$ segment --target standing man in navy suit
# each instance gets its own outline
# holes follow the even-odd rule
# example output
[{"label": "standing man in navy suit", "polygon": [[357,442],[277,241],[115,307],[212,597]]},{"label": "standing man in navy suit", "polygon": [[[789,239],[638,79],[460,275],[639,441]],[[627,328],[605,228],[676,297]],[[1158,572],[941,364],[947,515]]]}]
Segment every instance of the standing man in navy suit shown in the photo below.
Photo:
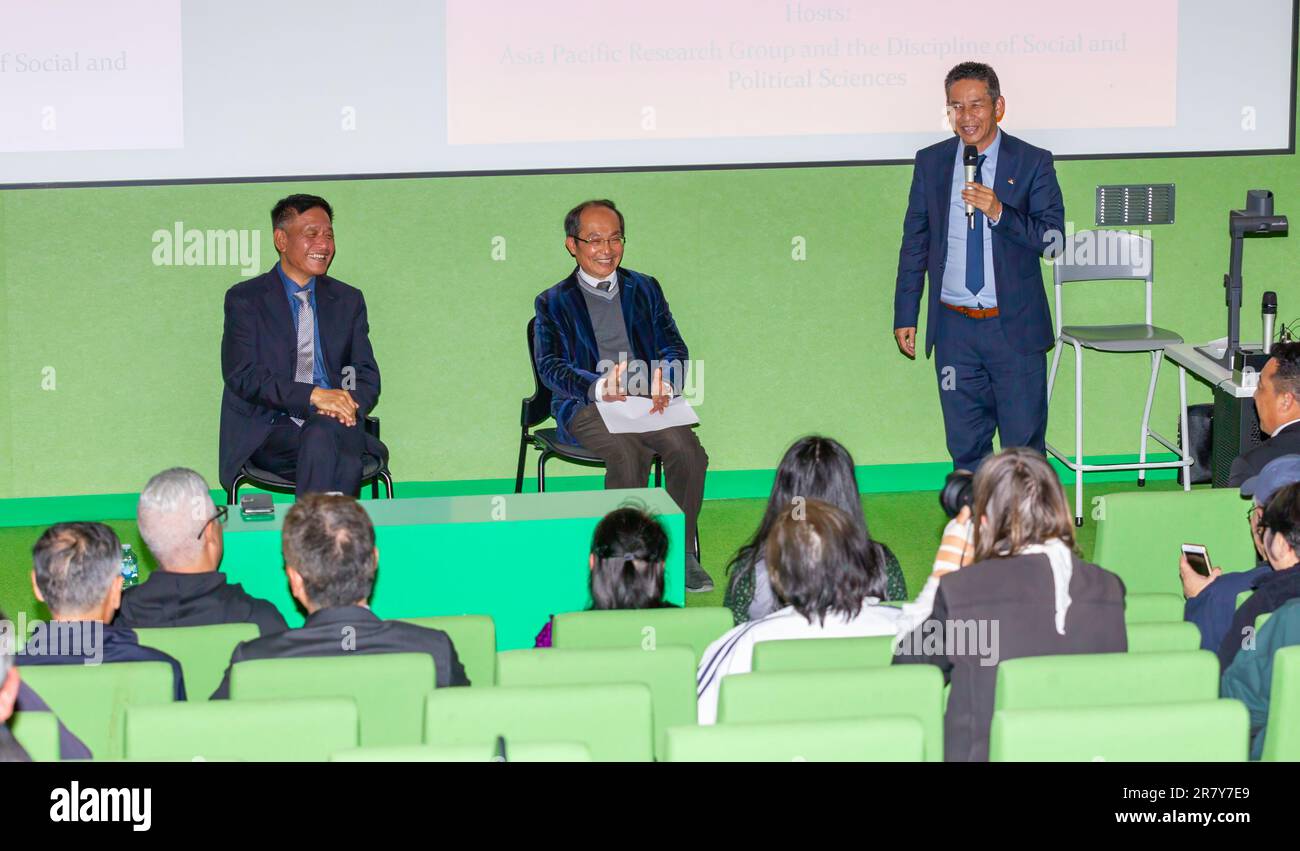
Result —
[{"label": "standing man in navy suit", "polygon": [[[956,468],[973,469],[991,452],[995,428],[1003,447],[1024,446],[1043,452],[1047,419],[1046,354],[1055,341],[1039,261],[1051,244],[1051,236],[1064,232],[1064,207],[1050,152],[1032,146],[998,130],[1006,106],[995,71],[987,64],[970,62],[956,65],[944,79],[948,111],[955,137],[918,151],[904,223],[895,296],[894,334],[900,351],[915,359],[918,317],[925,276],[929,278],[926,354],[938,349],[935,361],[948,449]],[[974,182],[966,182],[962,155],[966,145],[977,148],[979,168]],[[966,204],[974,206],[974,216],[966,217]]]},{"label": "standing man in navy suit", "polygon": [[610,200],[590,200],[571,209],[565,218],[566,250],[578,261],[575,270],[564,280],[539,295],[535,301],[534,349],[538,376],[552,394],[552,410],[560,440],[579,445],[600,457],[606,465],[606,488],[645,488],[654,453],[663,459],[667,492],[685,513],[686,559],[686,590],[697,592],[713,590],[713,582],[691,550],[703,495],[708,457],[691,427],[679,426],[638,434],[611,434],[593,401],[619,402],[634,394],[653,399],[652,415],[663,410],[683,388],[689,355],[657,279],[620,266],[625,244],[624,217]]},{"label": "standing man in navy suit", "polygon": [[273,236],[280,260],[268,273],[234,286],[226,293],[221,357],[224,382],[219,453],[221,482],[228,490],[245,462],[294,480],[297,494],[338,491],[355,497],[360,489],[363,452],[386,460],[387,449],[361,425],[380,397],[380,375],[369,340],[366,304],[360,291],[326,275],[335,253],[331,206],[322,198],[312,195],[293,195],[279,201],[272,210]]}]

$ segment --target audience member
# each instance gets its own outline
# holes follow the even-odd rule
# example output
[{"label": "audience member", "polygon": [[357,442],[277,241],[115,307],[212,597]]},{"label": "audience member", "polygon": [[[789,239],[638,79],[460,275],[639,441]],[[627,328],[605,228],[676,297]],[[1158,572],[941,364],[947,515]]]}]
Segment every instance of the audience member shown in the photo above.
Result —
[{"label": "audience member", "polygon": [[1290,484],[1277,491],[1269,501],[1259,522],[1265,555],[1271,569],[1253,583],[1254,593],[1238,608],[1218,650],[1221,672],[1226,671],[1246,640],[1254,636],[1254,625],[1258,616],[1271,613],[1290,600],[1300,596],[1300,558],[1296,555],[1300,547],[1300,484]]},{"label": "audience member", "polygon": [[[21,744],[17,742],[10,730],[8,722],[15,710],[20,684],[19,672],[13,662],[14,637],[10,629],[0,630],[0,762],[30,762],[31,758]],[[0,614],[1,621],[4,615]]]},{"label": "audience member", "polygon": [[1300,419],[1300,341],[1274,344],[1269,359],[1261,371],[1254,395],[1254,403],[1258,415],[1260,432],[1269,436],[1264,442],[1244,453],[1232,462],[1227,485],[1235,487],[1240,485],[1248,478],[1259,474],[1268,462],[1281,456],[1300,452],[1300,429],[1293,426]]},{"label": "audience member", "polygon": [[152,477],[139,497],[137,516],[140,533],[159,566],[144,583],[125,592],[114,624],[131,627],[180,627],[235,623],[254,623],[262,636],[288,628],[281,614],[270,602],[249,596],[239,584],[228,584],[226,575],[218,570],[223,556],[223,529],[227,508],[214,506],[206,481],[194,470],[173,467]]},{"label": "audience member", "polygon": [[897,558],[884,544],[872,539],[868,530],[860,498],[854,462],[849,452],[834,439],[810,435],[799,440],[786,451],[778,468],[764,516],[754,536],[733,557],[728,568],[730,578],[724,602],[732,611],[737,624],[763,617],[782,607],[783,603],[773,595],[764,558],[765,545],[774,524],[796,496],[828,502],[848,514],[861,535],[868,539],[870,547],[878,550],[876,556],[886,575],[885,600],[906,600],[908,595],[905,580]]},{"label": "audience member", "polygon": [[1273,570],[1266,556],[1266,549],[1261,537],[1260,520],[1268,503],[1277,492],[1287,485],[1300,481],[1300,455],[1287,455],[1271,460],[1259,474],[1241,483],[1241,496],[1253,499],[1248,514],[1251,535],[1260,561],[1254,569],[1224,573],[1219,567],[1212,567],[1210,576],[1203,576],[1193,570],[1185,558],[1180,558],[1179,571],[1186,599],[1184,618],[1197,626],[1201,634],[1201,648],[1217,652],[1222,645],[1231,627],[1239,594],[1252,588],[1259,581],[1270,575]]},{"label": "audience member", "polygon": [[1261,758],[1266,735],[1273,676],[1273,666],[1276,652],[1283,647],[1300,645],[1300,599],[1289,601],[1276,610],[1260,630],[1252,646],[1243,647],[1222,677],[1221,693],[1223,697],[1241,700],[1249,710],[1252,736],[1251,759]]},{"label": "audience member", "polygon": [[720,685],[725,675],[750,672],[754,645],[766,640],[853,637],[894,634],[898,609],[880,604],[886,585],[882,548],[871,542],[858,518],[860,509],[852,515],[826,502],[796,496],[778,515],[765,541],[763,557],[774,594],[787,605],[765,616],[738,625],[710,645],[705,652],[697,675],[697,707],[699,724],[715,723]]},{"label": "audience member", "polygon": [[945,758],[950,761],[985,761],[988,757],[988,737],[993,713],[996,667],[1000,660],[1042,655],[1125,651],[1124,585],[1116,575],[1076,557],[1073,518],[1057,476],[1043,456],[1030,449],[1011,448],[984,461],[974,480],[974,563],[940,579],[931,617],[902,639],[894,663],[928,663],[938,665],[952,685],[945,716]]},{"label": "audience member", "polygon": [[37,625],[18,660],[21,666],[56,664],[88,664],[145,661],[166,661],[172,668],[175,700],[186,699],[182,669],[177,660],[158,650],[140,645],[135,631],[128,627],[110,625],[120,605],[122,590],[121,562],[123,549],[115,532],[103,523],[75,522],[52,525],[39,539],[33,549],[33,586],[36,598],[47,605],[53,622]]},{"label": "audience member", "polygon": [[408,652],[425,652],[434,659],[437,687],[469,685],[453,644],[445,632],[398,621],[382,621],[368,608],[377,570],[378,556],[372,523],[358,501],[345,495],[311,494],[301,495],[286,515],[282,529],[283,559],[291,593],[309,613],[303,626],[240,643],[236,647],[222,681],[212,699],[229,698],[231,669],[244,660]]},{"label": "audience member", "polygon": [[[626,505],[609,513],[598,523],[593,535],[589,557],[589,584],[591,599],[589,610],[640,609],[676,607],[664,600],[665,585],[664,572],[669,543],[667,535],[659,521],[642,508]],[[535,639],[535,647],[550,647],[552,643],[552,619],[548,621]]]}]

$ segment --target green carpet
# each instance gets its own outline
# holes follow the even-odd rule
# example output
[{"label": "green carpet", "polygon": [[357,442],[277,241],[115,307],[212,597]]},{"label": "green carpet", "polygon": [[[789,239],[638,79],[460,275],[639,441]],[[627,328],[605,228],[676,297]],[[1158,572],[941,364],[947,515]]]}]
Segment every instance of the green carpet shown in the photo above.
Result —
[{"label": "green carpet", "polygon": [[[915,594],[927,578],[946,518],[938,506],[936,491],[866,494],[862,499],[871,534],[891,547],[901,562],[910,594]],[[714,592],[688,595],[688,606],[721,605],[726,581],[726,565],[739,547],[753,534],[762,516],[766,501],[761,499],[707,500],[699,520],[704,566],[716,581]],[[31,547],[46,527],[0,527],[0,608],[12,618],[25,611],[29,620],[49,617],[45,607],[35,601],[31,586]],[[134,521],[115,520],[108,523],[126,543],[130,543],[139,555],[142,578],[156,566],[143,544]],[[1091,518],[1086,516],[1084,525],[1077,533],[1080,550],[1085,558],[1092,556],[1096,527]],[[1087,500],[1102,494],[1137,490],[1135,482],[1089,484],[1086,493]],[[1165,491],[1179,489],[1175,481],[1152,481],[1146,489]]]}]

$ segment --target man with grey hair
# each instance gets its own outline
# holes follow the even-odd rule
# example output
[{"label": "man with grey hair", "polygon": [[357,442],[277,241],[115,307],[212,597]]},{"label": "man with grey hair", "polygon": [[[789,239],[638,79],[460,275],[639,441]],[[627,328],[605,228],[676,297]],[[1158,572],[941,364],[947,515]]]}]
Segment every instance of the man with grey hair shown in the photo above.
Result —
[{"label": "man with grey hair", "polygon": [[136,517],[142,538],[159,565],[144,583],[123,593],[121,607],[114,624],[134,628],[196,626],[233,623],[255,623],[262,636],[286,630],[286,620],[270,602],[248,595],[239,584],[228,584],[226,576],[218,570],[223,556],[223,526],[227,507],[214,505],[207,483],[196,471],[180,467],[166,470],[152,477],[139,497]]},{"label": "man with grey hair", "polygon": [[377,570],[378,553],[371,520],[356,499],[343,495],[309,494],[300,497],[287,513],[282,528],[282,545],[285,570],[292,595],[309,613],[302,627],[237,644],[223,680],[211,699],[228,699],[232,667],[243,661],[276,658],[363,655],[391,653],[427,653],[434,661],[437,687],[470,685],[450,637],[443,631],[377,617],[368,606]]},{"label": "man with grey hair", "polygon": [[47,605],[53,622],[37,623],[18,660],[21,666],[60,664],[91,664],[136,661],[166,661],[172,666],[175,700],[185,700],[183,673],[178,661],[164,652],[140,645],[134,629],[110,624],[119,607],[122,593],[121,544],[112,529],[102,523],[77,522],[53,524],[38,540],[33,548],[32,584],[37,599]]}]

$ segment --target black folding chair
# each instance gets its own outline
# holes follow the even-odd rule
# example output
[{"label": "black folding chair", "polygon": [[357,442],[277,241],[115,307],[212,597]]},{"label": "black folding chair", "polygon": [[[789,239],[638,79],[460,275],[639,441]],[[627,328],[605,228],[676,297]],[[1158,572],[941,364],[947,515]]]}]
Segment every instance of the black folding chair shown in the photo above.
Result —
[{"label": "black folding chair", "polygon": [[[245,463],[226,492],[227,505],[237,505],[239,488],[244,485],[251,485],[266,490],[292,493],[296,490],[294,481],[258,467],[250,461]],[[367,452],[362,455],[362,485],[370,484],[372,498],[377,499],[379,495],[379,482],[383,482],[387,499],[393,499],[394,485],[386,460]],[[377,417],[366,416],[363,426],[366,432],[378,440],[380,435],[380,422]]]}]

